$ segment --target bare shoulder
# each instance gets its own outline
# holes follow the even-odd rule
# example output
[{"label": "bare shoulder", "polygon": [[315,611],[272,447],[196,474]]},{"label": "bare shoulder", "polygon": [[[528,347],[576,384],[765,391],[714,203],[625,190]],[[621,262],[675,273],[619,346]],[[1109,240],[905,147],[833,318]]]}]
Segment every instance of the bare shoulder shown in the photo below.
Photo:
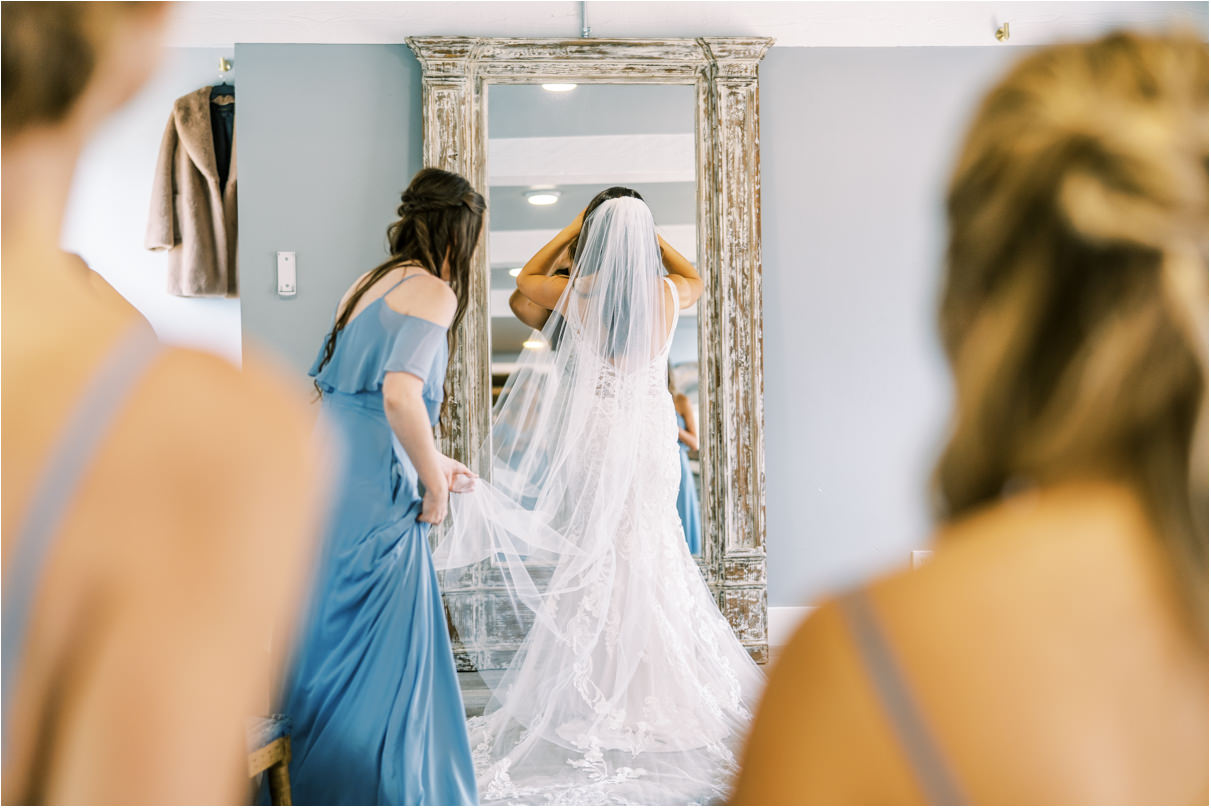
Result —
[{"label": "bare shoulder", "polygon": [[426,272],[416,274],[386,295],[385,302],[392,309],[398,312],[430,321],[446,327],[452,322],[457,305],[457,297],[448,283]]},{"label": "bare shoulder", "polygon": [[[197,514],[200,520],[232,537],[241,535],[252,522],[283,516],[293,510],[313,511],[307,500],[314,497],[324,475],[321,466],[322,438],[313,438],[318,408],[308,405],[303,383],[292,383],[287,373],[249,349],[240,370],[221,358],[194,351],[171,350],[151,371],[131,403],[125,443],[128,454],[143,456],[148,476],[165,505],[175,504],[180,514],[192,513],[203,503],[211,505]],[[213,547],[221,545],[217,532]],[[174,515],[166,510],[165,519]]]},{"label": "bare shoulder", "polygon": [[883,717],[871,695],[866,674],[856,657],[843,615],[835,603],[829,602],[815,611],[796,632],[775,663],[746,747],[734,803],[752,805],[767,804],[898,803],[915,798],[911,776],[904,766]]},{"label": "bare shoulder", "polygon": [[[937,538],[935,556],[920,569],[896,572],[866,586],[865,599],[876,630],[865,638],[881,646],[894,664],[889,680],[911,701],[938,753],[969,797],[1007,804],[1181,802],[1206,791],[1206,646],[1197,662],[1179,666],[1181,641],[1160,608],[1161,596],[1147,586],[1147,560],[1131,508],[1116,506],[1113,495],[1084,489],[996,505],[946,527]],[[827,602],[801,627],[779,658],[753,729],[736,799],[746,804],[897,803],[924,800],[884,706],[884,697],[855,641],[849,613],[839,602]],[[1112,785],[1103,777],[1107,767],[1125,776]]]},{"label": "bare shoulder", "polygon": [[[826,601],[797,630],[775,663],[749,742],[736,801],[745,804],[898,803],[921,801],[921,795],[856,641],[849,607],[840,599]],[[935,725],[934,697],[950,659],[943,663],[945,648],[969,648],[955,624],[953,602],[972,603],[954,590],[956,562],[960,571],[966,564],[941,551],[923,570],[895,572],[865,586],[863,595],[881,635],[899,665],[904,685]],[[917,631],[916,626],[929,626],[927,635]],[[922,675],[932,672],[932,680],[922,681]],[[970,665],[958,667],[969,674]]]},{"label": "bare shoulder", "polygon": [[[1121,803],[1176,800],[1192,782],[1206,784],[1206,646],[1194,652],[1183,645],[1176,620],[1166,613],[1160,559],[1149,557],[1158,542],[1148,537],[1143,517],[1108,488],[1078,487],[1021,496],[987,507],[949,525],[938,534],[934,557],[919,569],[892,574],[868,587],[869,604],[898,670],[898,678],[924,718],[939,750],[967,794],[996,802]],[[1128,778],[1112,788],[1099,775],[1109,766]],[[1050,779],[1023,777],[1022,772],[1040,772],[1062,760]],[[1198,656],[1198,666],[1179,661]]]},{"label": "bare shoulder", "polygon": [[[212,802],[228,799],[247,783],[213,773],[239,771],[216,738],[224,737],[245,716],[267,710],[277,662],[292,637],[331,488],[323,442],[313,438],[314,420],[302,389],[272,364],[247,351],[242,371],[216,356],[176,349],[164,352],[142,377],[111,426],[76,496],[59,540],[63,546],[46,574],[46,589],[61,595],[61,609],[44,611],[39,651],[47,669],[87,664],[88,687],[68,694],[73,749],[87,749],[99,768],[66,756],[61,764],[65,783],[111,779],[123,794],[197,793]],[[165,783],[124,773],[131,760],[144,761],[128,751],[145,737],[162,738],[188,753],[208,779],[156,792]],[[96,641],[83,650],[75,647],[82,614],[95,615],[87,624]],[[147,706],[135,716],[119,707],[133,703]],[[155,721],[166,714],[176,717],[171,728]]]},{"label": "bare shoulder", "polygon": [[[222,358],[195,351],[171,350],[149,380],[147,395],[154,399],[172,398],[176,403],[178,418],[190,420],[195,425],[194,434],[205,437],[205,433],[219,431],[237,437],[252,429],[266,440],[294,444],[299,436],[306,436],[316,414],[308,404],[302,384],[292,382],[288,373],[275,362],[253,349],[246,349],[242,368],[237,368]],[[228,450],[249,452],[256,447],[244,441],[229,440]]]}]

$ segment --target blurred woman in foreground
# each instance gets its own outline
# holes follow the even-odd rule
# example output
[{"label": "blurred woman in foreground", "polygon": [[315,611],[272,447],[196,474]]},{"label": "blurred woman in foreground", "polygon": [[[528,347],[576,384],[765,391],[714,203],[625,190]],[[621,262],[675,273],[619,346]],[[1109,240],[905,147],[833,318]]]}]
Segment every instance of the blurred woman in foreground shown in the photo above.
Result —
[{"label": "blurred woman in foreground", "polygon": [[270,691],[298,604],[328,484],[319,470],[306,403],[287,393],[289,385],[246,351],[244,374],[214,356],[160,347],[144,320],[111,290],[99,289],[78,257],[62,253],[57,242],[76,161],[91,132],[142,85],[157,61],[165,13],[158,3],[19,3],[3,7],[2,251],[3,395],[3,803],[240,803],[249,796],[244,721],[268,706]]},{"label": "blurred woman in foreground", "polygon": [[1207,480],[1207,44],[1192,38],[1119,34],[1096,42],[1048,47],[1025,58],[985,99],[959,157],[948,200],[950,243],[939,325],[957,386],[952,431],[934,479],[942,521],[935,558],[921,570],[881,580],[825,605],[797,632],[775,669],[747,749],[734,801],[743,804],[862,803],[1203,803],[1208,799]]}]

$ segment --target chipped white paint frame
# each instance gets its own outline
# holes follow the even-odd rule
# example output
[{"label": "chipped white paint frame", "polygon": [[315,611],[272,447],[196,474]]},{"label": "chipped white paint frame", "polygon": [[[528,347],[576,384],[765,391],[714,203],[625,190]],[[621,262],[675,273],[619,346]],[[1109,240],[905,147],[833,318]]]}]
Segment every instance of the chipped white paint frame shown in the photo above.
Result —
[{"label": "chipped white paint frame", "polygon": [[[764,490],[762,292],[761,288],[758,66],[773,39],[749,37],[711,37],[655,40],[414,37],[406,40],[422,65],[423,164],[458,172],[487,193],[487,134],[486,84],[543,82],[689,84],[697,90],[697,264],[706,288],[699,306],[700,387],[708,403],[702,443],[703,573],[723,612],[754,659],[764,663],[768,658]],[[491,430],[489,267],[484,239],[474,258],[469,308],[460,328],[447,375],[451,398],[443,449],[484,474],[488,458],[478,455]],[[497,572],[486,566],[445,584],[448,610],[470,610],[470,623],[508,657],[525,630],[496,614],[491,593]],[[460,669],[488,669],[499,666],[490,649],[473,658],[453,636]]]}]

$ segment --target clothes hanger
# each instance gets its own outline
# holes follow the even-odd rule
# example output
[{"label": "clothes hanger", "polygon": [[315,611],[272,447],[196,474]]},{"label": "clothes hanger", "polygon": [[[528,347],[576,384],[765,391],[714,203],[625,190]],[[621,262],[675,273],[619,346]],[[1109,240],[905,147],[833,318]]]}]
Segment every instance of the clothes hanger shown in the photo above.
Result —
[{"label": "clothes hanger", "polygon": [[220,58],[220,70],[219,79],[220,83],[213,86],[211,90],[210,97],[211,101],[222,104],[225,98],[230,98],[230,103],[234,101],[235,91],[234,85],[231,81],[230,72],[232,69],[232,60],[225,58]]}]

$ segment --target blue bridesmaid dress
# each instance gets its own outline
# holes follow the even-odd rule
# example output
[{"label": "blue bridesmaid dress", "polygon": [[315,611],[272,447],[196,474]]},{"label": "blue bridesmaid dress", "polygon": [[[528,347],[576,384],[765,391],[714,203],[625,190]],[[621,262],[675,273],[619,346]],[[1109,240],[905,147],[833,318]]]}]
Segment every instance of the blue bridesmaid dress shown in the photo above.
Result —
[{"label": "blue bridesmaid dress", "polygon": [[[694,555],[701,554],[701,540],[699,500],[688,456],[688,447],[678,439],[681,467],[681,482],[677,502],[677,508],[690,552]],[[683,416],[677,412],[676,417],[679,429],[686,429],[686,424]]]},{"label": "blue bridesmaid dress", "polygon": [[424,380],[423,395],[432,423],[437,423],[448,356],[445,328],[428,321],[393,311],[380,297],[358,314],[338,335],[331,361],[318,371],[320,357],[310,371],[323,391],[323,407],[344,440],[346,474],[317,571],[314,590],[287,685],[284,710],[293,723],[291,779],[296,804],[472,805],[477,802],[476,782],[447,625],[428,541],[429,524],[417,522],[422,502],[417,473],[385,419],[381,390],[385,372],[408,372]]}]

